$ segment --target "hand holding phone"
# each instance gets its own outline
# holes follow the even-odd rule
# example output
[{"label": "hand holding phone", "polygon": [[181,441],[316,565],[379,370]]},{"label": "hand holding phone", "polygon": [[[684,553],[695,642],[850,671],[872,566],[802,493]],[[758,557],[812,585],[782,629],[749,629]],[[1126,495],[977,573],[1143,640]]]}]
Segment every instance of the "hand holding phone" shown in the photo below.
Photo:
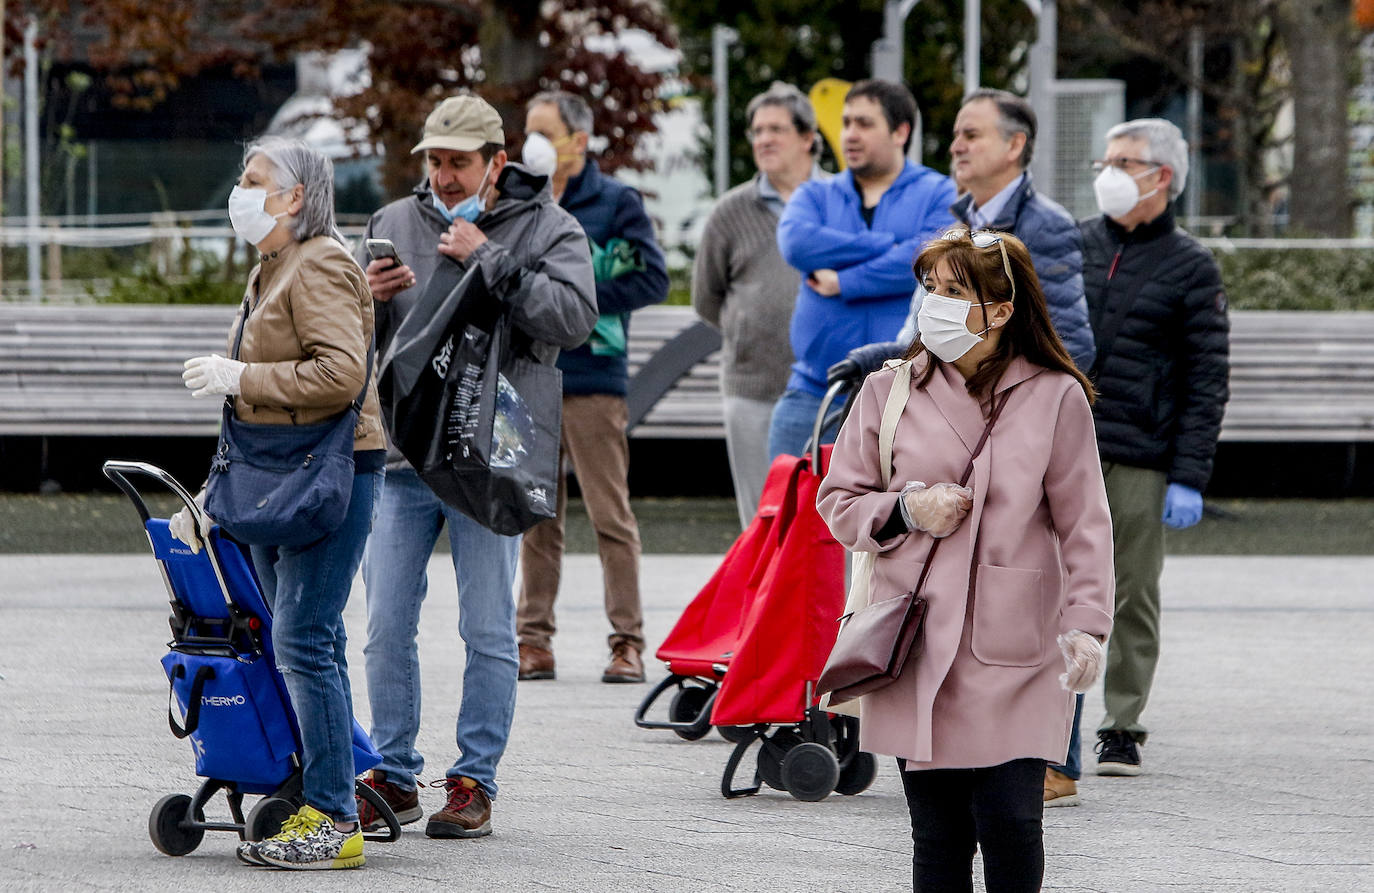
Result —
[{"label": "hand holding phone", "polygon": [[389,259],[393,262],[384,269],[389,269],[402,265],[394,243],[387,239],[371,239],[366,239],[366,247],[370,257],[374,260]]},{"label": "hand holding phone", "polygon": [[375,300],[383,302],[390,301],[395,294],[415,285],[415,278],[410,268],[402,264],[393,243],[387,239],[366,239],[366,246],[372,261],[368,266],[366,273],[369,287]]}]

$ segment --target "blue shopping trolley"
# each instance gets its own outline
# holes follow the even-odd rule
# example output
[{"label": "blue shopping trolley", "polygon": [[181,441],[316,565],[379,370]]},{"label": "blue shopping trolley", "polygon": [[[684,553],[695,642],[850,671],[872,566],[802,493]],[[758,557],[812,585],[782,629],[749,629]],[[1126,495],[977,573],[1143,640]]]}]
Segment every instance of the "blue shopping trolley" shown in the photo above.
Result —
[{"label": "blue shopping trolley", "polygon": [[[196,553],[170,535],[168,519],[153,518],[139,490],[128,479],[133,475],[151,478],[177,496],[194,515],[201,530],[206,517],[189,492],[166,471],[147,463],[111,460],[103,464],[103,473],[134,502],[170,597],[171,642],[161,661],[169,681],[168,723],[174,736],[191,741],[197,774],[205,779],[195,794],[170,793],[157,802],[149,816],[149,833],[155,847],[165,855],[180,856],[195,850],[207,831],[233,831],[243,840],[261,840],[278,833],[284,821],[303,805],[300,731],[284,681],[274,662],[271,616],[244,548],[217,527],[211,527],[205,548]],[[394,841],[400,837],[400,824],[390,807],[371,786],[358,783],[357,794],[375,807],[386,829],[365,835],[368,839]],[[353,720],[353,750],[357,775],[382,761],[363,728]],[[205,808],[221,789],[225,793],[232,821],[206,821]],[[244,795],[263,795],[245,817],[242,806]]]}]

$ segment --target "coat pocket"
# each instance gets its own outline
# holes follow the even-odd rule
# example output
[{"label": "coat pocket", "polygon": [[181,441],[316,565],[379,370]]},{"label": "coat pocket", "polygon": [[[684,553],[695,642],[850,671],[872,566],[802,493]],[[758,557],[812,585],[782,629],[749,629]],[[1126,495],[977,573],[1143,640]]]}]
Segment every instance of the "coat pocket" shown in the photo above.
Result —
[{"label": "coat pocket", "polygon": [[1042,663],[1045,647],[1045,621],[1043,605],[1043,572],[1038,569],[1014,568],[979,564],[973,614],[971,647],[975,657],[984,664],[999,666],[1030,667]]}]

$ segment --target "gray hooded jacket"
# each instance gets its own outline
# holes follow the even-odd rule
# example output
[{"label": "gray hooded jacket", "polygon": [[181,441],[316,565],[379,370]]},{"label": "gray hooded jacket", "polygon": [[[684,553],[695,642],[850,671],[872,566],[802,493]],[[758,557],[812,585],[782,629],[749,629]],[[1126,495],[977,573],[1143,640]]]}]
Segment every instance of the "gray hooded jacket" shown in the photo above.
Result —
[{"label": "gray hooded jacket", "polygon": [[[377,355],[384,356],[396,329],[412,309],[440,264],[453,264],[464,270],[474,262],[482,266],[487,282],[495,282],[516,268],[524,268],[534,275],[524,301],[514,309],[515,325],[533,339],[532,351],[543,364],[553,365],[561,348],[574,348],[586,341],[598,318],[595,283],[587,239],[578,221],[553,200],[548,178],[533,174],[518,164],[507,163],[498,179],[496,203],[474,222],[488,239],[462,264],[438,252],[439,237],[450,225],[434,205],[427,179],[409,197],[389,203],[372,215],[356,254],[362,266],[368,263],[365,238],[387,238],[394,243],[401,261],[413,270],[417,285],[397,293],[389,302],[375,302]],[[409,467],[397,450],[388,446],[388,469]]]}]

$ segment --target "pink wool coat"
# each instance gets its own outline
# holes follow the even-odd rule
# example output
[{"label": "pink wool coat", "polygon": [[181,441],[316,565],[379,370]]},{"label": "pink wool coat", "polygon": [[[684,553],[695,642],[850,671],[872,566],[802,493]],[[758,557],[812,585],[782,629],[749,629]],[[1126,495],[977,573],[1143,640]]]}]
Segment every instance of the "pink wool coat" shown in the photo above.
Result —
[{"label": "pink wool coat", "polygon": [[[974,467],[969,483],[975,504],[958,529],[941,545],[923,592],[929,602],[920,655],[893,684],[861,699],[860,745],[863,750],[905,758],[909,769],[989,767],[1028,756],[1057,763],[1065,760],[1075,697],[1057,681],[1065,669],[1056,636],[1073,628],[1102,637],[1111,630],[1114,590],[1111,525],[1089,404],[1077,380],[1017,358],[997,386],[998,394],[1015,387]],[[877,430],[895,372],[886,368],[868,377],[840,434],[817,503],[837,540],[851,550],[877,552],[869,598],[873,601],[902,595],[914,588],[933,539],[917,531],[878,543],[873,537],[890,518],[906,481],[957,482],[985,426],[985,418],[955,367],[943,363],[923,389],[913,389],[896,429],[890,487],[881,489]]]}]

